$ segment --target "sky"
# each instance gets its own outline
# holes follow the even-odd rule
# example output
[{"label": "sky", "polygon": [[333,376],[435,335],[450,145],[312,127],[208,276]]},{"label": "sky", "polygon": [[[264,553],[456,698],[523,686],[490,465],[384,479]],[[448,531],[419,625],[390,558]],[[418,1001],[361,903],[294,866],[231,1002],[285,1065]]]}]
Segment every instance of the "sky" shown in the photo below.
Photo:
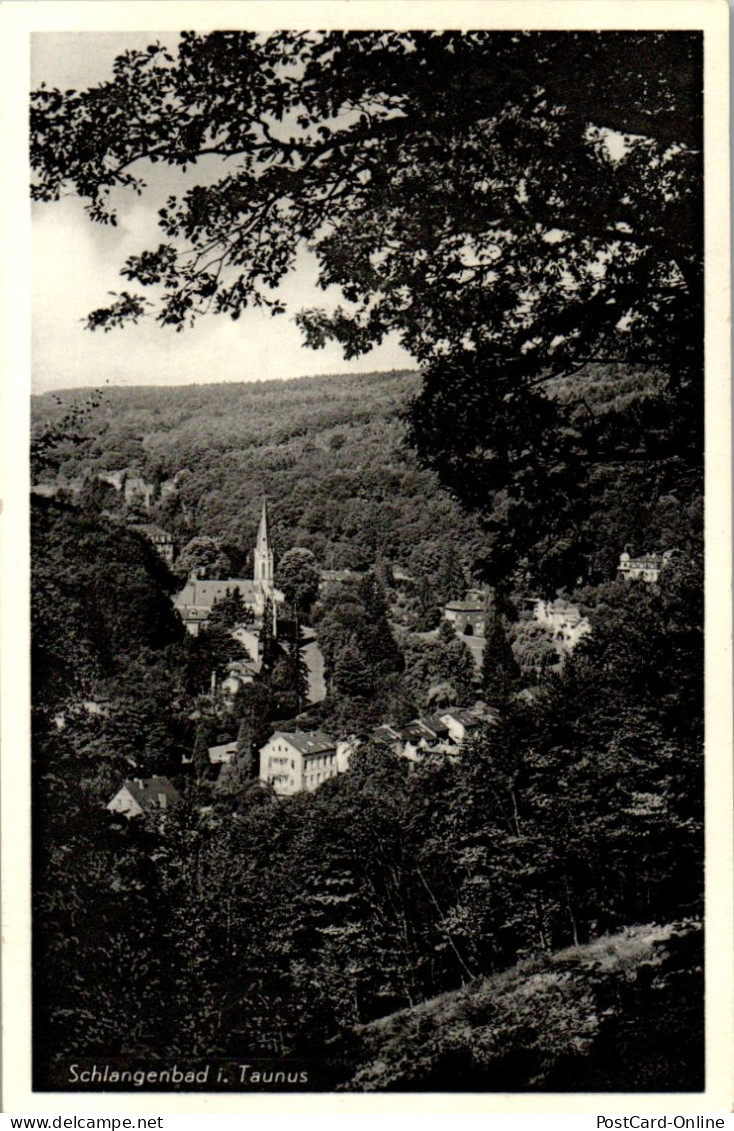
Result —
[{"label": "sky", "polygon": [[[140,198],[131,193],[118,195],[118,228],[91,223],[80,200],[71,195],[56,203],[32,204],[32,385],[34,393],[81,386],[127,385],[160,385],[280,379],[316,374],[358,372],[411,367],[415,364],[393,336],[364,357],[347,362],[335,343],[319,351],[306,348],[292,317],[301,306],[336,306],[340,300],[338,288],[317,289],[315,261],[305,252],[299,255],[295,270],[280,288],[289,311],[275,319],[263,311],[248,311],[236,323],[226,316],[209,316],[181,333],[151,321],[106,333],[84,329],[84,318],[91,310],[108,304],[108,292],[132,288],[118,273],[127,256],[161,242],[164,234],[157,228],[156,213],[167,194],[181,188],[179,175],[156,165],[143,173],[150,189]],[[114,56],[127,48],[141,48],[158,39],[169,47],[175,45],[175,32],[121,33],[65,32],[32,35],[32,84],[79,90],[111,78]],[[203,161],[195,175],[201,176]]]}]

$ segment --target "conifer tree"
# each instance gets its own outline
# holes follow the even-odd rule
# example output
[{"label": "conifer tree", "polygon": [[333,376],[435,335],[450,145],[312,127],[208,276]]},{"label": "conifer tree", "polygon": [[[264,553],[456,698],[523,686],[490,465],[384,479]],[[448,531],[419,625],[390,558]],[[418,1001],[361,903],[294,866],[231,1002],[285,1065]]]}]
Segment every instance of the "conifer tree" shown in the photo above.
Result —
[{"label": "conifer tree", "polygon": [[208,776],[210,768],[209,753],[210,727],[208,723],[201,723],[197,728],[192,758],[194,772],[197,783],[200,782]]},{"label": "conifer tree", "polygon": [[300,713],[308,697],[309,685],[308,669],[303,652],[303,645],[302,630],[296,617],[293,639],[289,646],[285,659],[285,677],[286,689],[295,693],[298,699],[298,709]]},{"label": "conifer tree", "polygon": [[458,638],[454,626],[451,621],[443,617],[438,628],[437,639],[445,644],[450,644]]},{"label": "conifer tree", "polygon": [[237,737],[237,743],[236,760],[242,766],[246,776],[251,777],[254,771],[253,746],[253,729],[251,721],[249,717],[243,717],[240,722]]},{"label": "conifer tree", "polygon": [[505,702],[517,685],[519,671],[506,630],[503,616],[498,607],[496,596],[493,591],[489,589],[485,607],[485,642],[482,671],[482,686],[484,694],[489,703],[499,706]]},{"label": "conifer tree", "polygon": [[393,634],[389,618],[389,604],[387,596],[373,570],[359,580],[358,594],[364,606],[366,623],[362,635],[363,649],[378,678],[393,672],[402,671],[403,663],[402,655]]},{"label": "conifer tree", "polygon": [[463,569],[456,553],[453,540],[444,547],[435,576],[433,588],[440,606],[451,600],[463,597],[466,587],[466,581]]},{"label": "conifer tree", "polygon": [[343,695],[351,697],[368,696],[373,688],[373,683],[369,665],[355,635],[352,635],[338,655],[334,669],[333,684],[336,691]]},{"label": "conifer tree", "polygon": [[273,623],[273,604],[271,598],[266,598],[259,638],[259,648],[263,670],[269,673],[274,662],[276,653],[276,647]]},{"label": "conifer tree", "polygon": [[439,622],[440,616],[439,603],[432,584],[428,577],[424,575],[418,579],[416,598],[416,612],[417,622],[416,627],[418,631],[430,631],[436,627]]}]

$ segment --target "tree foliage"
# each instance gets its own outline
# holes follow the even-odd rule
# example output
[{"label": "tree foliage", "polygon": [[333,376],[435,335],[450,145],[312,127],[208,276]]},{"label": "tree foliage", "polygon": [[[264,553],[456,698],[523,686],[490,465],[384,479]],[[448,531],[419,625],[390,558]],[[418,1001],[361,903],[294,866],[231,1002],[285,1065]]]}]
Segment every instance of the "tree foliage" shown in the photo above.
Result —
[{"label": "tree foliage", "polygon": [[[159,45],[118,57],[113,80],[87,91],[36,90],[31,110],[35,199],[54,200],[71,185],[97,222],[115,222],[113,192],[121,187],[143,192],[146,163],[164,163],[184,172],[204,156],[221,160],[220,180],[202,178],[159,209],[163,242],[130,258],[122,269],[131,284],[153,291],[156,319],[179,330],[210,310],[237,318],[248,305],[283,312],[277,290],[304,245],[316,256],[320,286],[339,285],[347,305],[297,314],[307,343],[317,348],[332,338],[355,357],[394,331],[425,370],[425,386],[412,411],[412,436],[423,458],[467,504],[483,510],[490,496],[506,493],[492,570],[501,576],[507,554],[525,559],[526,570],[556,584],[571,569],[582,574],[591,546],[572,536],[583,526],[601,469],[660,462],[668,480],[685,464],[700,467],[703,291],[702,247],[701,37],[692,32],[376,32],[182,33],[176,55]],[[623,413],[589,413],[579,383],[564,400],[553,382],[581,372],[592,361],[657,364],[664,375],[660,390]],[[93,312],[88,324],[106,329],[143,316],[150,303],[143,293],[123,291],[110,307]]]},{"label": "tree foliage", "polygon": [[[224,708],[207,686],[236,653],[223,625],[184,640],[167,596],[173,580],[150,548],[105,520],[56,505],[34,507],[35,880],[37,1084],[57,1087],[83,1029],[94,1056],[229,1056],[275,1044],[284,1057],[312,1057],[315,1089],[335,1086],[361,1026],[402,1009],[425,1026],[426,1000],[627,925],[700,919],[703,899],[702,642],[700,507],[702,341],[700,39],[689,33],[303,33],[182,35],[177,56],[158,46],[119,58],[111,81],[87,92],[36,91],[32,118],[36,200],[54,200],[70,187],[86,199],[92,220],[111,223],[117,188],[143,189],[136,166],[159,161],[184,171],[205,155],[223,160],[158,213],[166,242],[129,260],[122,273],[156,298],[155,317],[178,330],[209,310],[237,317],[249,305],[281,312],[277,289],[305,244],[317,258],[320,284],[340,286],[346,306],[298,315],[309,345],[335,340],[353,357],[395,331],[424,368],[408,429],[424,463],[488,525],[490,575],[531,577],[541,587],[597,581],[576,597],[594,629],[560,668],[536,671],[532,695],[521,696],[499,590],[488,612],[483,689],[500,714],[449,757],[436,751],[410,767],[387,746],[361,741],[346,773],[292,799],[250,783],[251,757],[278,711],[296,713],[303,676],[299,645],[278,646],[267,601],[260,634],[264,675]],[[313,612],[330,688],[319,719],[366,735],[393,710],[472,690],[471,656],[458,638],[401,644],[393,630],[384,569],[366,570],[374,558],[413,554],[420,615],[428,619],[468,572],[430,514],[413,546],[389,497],[397,481],[420,511],[426,480],[413,468],[369,465],[384,430],[361,402],[349,405],[353,424],[373,429],[354,479],[354,442],[336,405],[318,404],[321,443],[309,445],[308,395],[269,434],[246,435],[253,494],[272,460],[295,479],[330,460],[318,499],[284,491],[275,520],[291,531],[309,501],[311,530],[366,572],[327,591]],[[627,1080],[644,1050],[647,1088],[676,1087],[676,1056],[649,1023],[630,1037],[629,1017],[640,1013],[681,1035],[670,986],[643,975],[614,986],[598,966],[579,1007],[565,978],[545,978],[539,1009],[515,1003],[513,1036],[497,1046],[497,1025],[478,1047],[431,1048],[471,1086],[570,1086],[598,1028],[601,1053],[586,1064],[600,1089],[615,1079],[611,1051],[621,1047]],[[141,768],[174,774],[183,797],[164,822],[125,822],[102,812],[112,781]],[[651,538],[650,512],[667,546],[681,549],[655,585],[612,581],[622,531]],[[221,499],[209,491],[221,445],[207,457],[190,445],[174,457],[194,465],[179,482],[182,501],[216,517]],[[239,739],[236,767],[217,787],[207,780],[206,744],[225,724]],[[107,440],[89,439],[92,461],[141,456],[141,430],[130,422]],[[149,310],[144,295],[126,291],[89,323],[107,330]],[[185,567],[218,569],[221,530],[185,551]],[[78,463],[52,428],[38,451],[48,470]],[[429,1087],[436,1073],[413,1070],[409,1049],[393,1079]],[[701,1029],[696,1002],[684,991],[684,1018]],[[123,969],[135,1009],[119,998]],[[187,775],[181,754],[194,751],[194,774]],[[560,1059],[558,1032],[573,1033]]]},{"label": "tree foliage", "polygon": [[230,560],[222,545],[221,540],[207,535],[197,535],[184,546],[176,564],[177,573],[184,577],[194,574],[200,577],[219,578],[230,576]]},{"label": "tree foliage", "polygon": [[[160,646],[121,662],[107,684],[107,715],[70,710],[63,728],[39,712],[34,742],[36,987],[37,1079],[40,1087],[61,1081],[77,1051],[82,1020],[90,1055],[168,1058],[186,1055],[237,1057],[241,1048],[280,1048],[284,1056],[309,1058],[313,1086],[328,1090],[360,1069],[354,1056],[366,1023],[410,1008],[463,986],[480,1001],[483,977],[509,970],[518,959],[547,963],[558,948],[580,945],[627,925],[700,918],[703,892],[702,791],[700,751],[700,578],[695,561],[679,561],[661,586],[614,583],[598,590],[593,634],[584,640],[559,672],[545,673],[530,704],[509,696],[499,721],[484,726],[452,757],[430,753],[412,767],[386,747],[363,742],[352,756],[350,771],[313,792],[277,801],[250,778],[247,753],[263,741],[276,677],[244,688],[235,696],[233,735],[240,719],[238,760],[220,782],[210,782],[205,749],[224,727],[214,702],[187,694],[181,662],[197,639]],[[527,1029],[511,1038],[513,1079],[521,1090],[535,1085],[519,1048],[549,1050],[541,1065],[550,1084],[616,1080],[607,1051],[623,1038],[626,1071],[650,1047],[644,1074],[650,1087],[671,1087],[676,1050],[654,1036],[657,1016],[685,1035],[690,1078],[696,1077],[700,996],[685,965],[675,985],[685,988],[678,1008],[673,985],[594,981],[601,1048],[575,1044],[573,1072],[555,1058],[557,1024],[578,1036],[579,999],[562,978],[546,1002],[548,1015],[513,1007]],[[361,650],[354,637],[381,606],[380,590],[370,578],[352,586],[341,671],[351,716],[368,718],[367,679],[381,696],[396,674]],[[171,771],[184,797],[161,825],[113,818],[101,809],[136,753],[146,772]],[[471,1086],[488,1088],[503,1070],[501,1049],[471,1047]],[[130,975],[136,1008],[120,1009],[118,967],[109,966],[110,953]],[[650,1020],[639,1040],[625,1024],[638,1010]],[[187,779],[179,757],[194,750],[199,767]],[[407,1067],[399,1079],[420,1087],[423,1069]],[[447,652],[463,643],[444,632],[434,644]]]},{"label": "tree foliage", "polygon": [[320,572],[314,555],[309,549],[295,547],[285,553],[279,562],[276,573],[276,583],[283,592],[287,601],[298,618],[308,614],[318,594],[320,578]]}]

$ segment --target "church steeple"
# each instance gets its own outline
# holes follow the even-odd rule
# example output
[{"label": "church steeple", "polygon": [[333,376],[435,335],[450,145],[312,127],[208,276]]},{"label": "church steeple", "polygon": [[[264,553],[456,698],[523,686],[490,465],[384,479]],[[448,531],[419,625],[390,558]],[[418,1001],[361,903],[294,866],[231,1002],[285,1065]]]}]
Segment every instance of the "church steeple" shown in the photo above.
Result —
[{"label": "church steeple", "polygon": [[272,587],[274,570],[273,555],[269,538],[269,528],[266,499],[263,499],[262,508],[254,555],[254,582],[263,582]]}]

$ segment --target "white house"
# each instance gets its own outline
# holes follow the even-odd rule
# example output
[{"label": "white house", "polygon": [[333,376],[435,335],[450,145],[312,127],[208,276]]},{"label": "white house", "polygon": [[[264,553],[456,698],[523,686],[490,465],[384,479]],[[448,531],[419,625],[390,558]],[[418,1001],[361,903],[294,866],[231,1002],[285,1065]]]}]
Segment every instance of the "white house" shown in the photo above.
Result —
[{"label": "white house", "polygon": [[626,580],[641,579],[649,583],[657,582],[663,569],[668,565],[676,553],[675,549],[662,552],[658,551],[641,555],[634,558],[626,551],[621,554],[618,569],[619,575]]},{"label": "white house", "polygon": [[110,812],[123,814],[129,819],[147,812],[163,812],[175,806],[181,799],[180,794],[166,777],[156,776],[147,780],[139,779],[127,780],[106,807]]},{"label": "white house", "polygon": [[539,598],[535,603],[533,614],[536,621],[551,632],[559,647],[565,651],[571,652],[581,638],[591,632],[591,626],[587,618],[582,616],[577,606],[560,598],[553,601],[545,601]]},{"label": "white house", "polygon": [[212,765],[230,764],[236,756],[237,748],[237,740],[212,746],[208,748],[208,752],[209,760]]},{"label": "white house", "polygon": [[348,765],[348,756],[343,748],[338,754],[339,743],[335,739],[321,731],[307,732],[276,732],[260,750],[260,780],[273,786],[275,793],[282,795],[290,795],[303,791],[312,791],[325,781],[341,773],[340,766]]}]

